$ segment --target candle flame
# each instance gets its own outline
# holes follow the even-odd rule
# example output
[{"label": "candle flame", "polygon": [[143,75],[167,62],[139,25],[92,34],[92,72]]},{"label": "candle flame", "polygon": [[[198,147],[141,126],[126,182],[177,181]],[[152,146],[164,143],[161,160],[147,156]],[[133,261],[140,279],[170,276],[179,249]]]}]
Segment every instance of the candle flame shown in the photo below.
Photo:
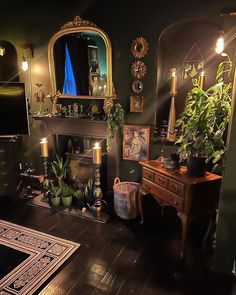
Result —
[{"label": "candle flame", "polygon": [[99,143],[97,141],[95,144],[95,147],[99,147]]},{"label": "candle flame", "polygon": [[206,75],[205,74],[205,71],[203,71],[199,74],[202,76]]},{"label": "candle flame", "polygon": [[44,144],[42,143],[47,143],[47,138],[42,138],[40,142],[40,143]]}]

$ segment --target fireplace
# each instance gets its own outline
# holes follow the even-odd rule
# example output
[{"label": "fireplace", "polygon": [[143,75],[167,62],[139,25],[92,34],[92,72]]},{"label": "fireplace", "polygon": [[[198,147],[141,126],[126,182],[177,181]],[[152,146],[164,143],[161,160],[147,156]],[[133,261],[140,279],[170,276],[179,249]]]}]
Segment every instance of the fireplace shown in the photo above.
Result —
[{"label": "fireplace", "polygon": [[[38,117],[37,120],[41,120],[45,126],[42,137],[47,137],[49,144],[50,158],[53,159],[57,153],[61,155],[66,159],[67,158],[70,164],[69,177],[71,181],[82,181],[86,182],[93,172],[92,155],[92,148],[95,142],[99,142],[102,147],[102,165],[101,170],[103,187],[102,187],[104,195],[112,192],[112,189],[114,178],[119,175],[118,170],[118,144],[117,137],[113,138],[112,150],[107,153],[106,149],[107,121],[95,121],[91,120],[74,118],[44,117]],[[82,169],[78,169],[79,166]]]}]

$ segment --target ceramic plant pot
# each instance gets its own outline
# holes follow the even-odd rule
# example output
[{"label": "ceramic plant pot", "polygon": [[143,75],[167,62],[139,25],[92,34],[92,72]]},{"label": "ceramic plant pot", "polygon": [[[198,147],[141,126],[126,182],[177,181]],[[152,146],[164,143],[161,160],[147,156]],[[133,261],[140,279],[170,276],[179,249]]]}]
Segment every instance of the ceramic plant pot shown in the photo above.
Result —
[{"label": "ceramic plant pot", "polygon": [[51,196],[50,198],[51,204],[55,206],[59,206],[60,204],[60,196],[56,197],[55,196]]},{"label": "ceramic plant pot", "polygon": [[199,177],[204,176],[204,175],[206,171],[206,162],[205,164],[206,157],[198,157],[190,156],[187,161],[187,166],[189,175],[195,177]]},{"label": "ceramic plant pot", "polygon": [[68,197],[62,196],[62,204],[66,207],[70,207],[72,204],[72,196],[66,196]]}]

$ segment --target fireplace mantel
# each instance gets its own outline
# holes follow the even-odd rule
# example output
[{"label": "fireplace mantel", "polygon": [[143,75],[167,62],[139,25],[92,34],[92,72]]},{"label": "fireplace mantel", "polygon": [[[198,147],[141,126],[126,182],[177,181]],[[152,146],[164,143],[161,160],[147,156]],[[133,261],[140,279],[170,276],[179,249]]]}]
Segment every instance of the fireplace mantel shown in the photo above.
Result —
[{"label": "fireplace mantel", "polygon": [[[71,117],[34,117],[35,120],[39,120],[45,125],[44,132],[41,137],[46,137],[48,138],[50,154],[51,155],[55,156],[56,150],[57,135],[64,135],[84,137],[89,137],[101,139],[106,139],[107,135],[107,121],[102,121],[75,118]],[[107,176],[108,190],[112,191],[113,182],[114,178],[120,174],[118,169],[119,165],[118,140],[118,136],[116,135],[112,143],[112,149],[107,154]]]}]

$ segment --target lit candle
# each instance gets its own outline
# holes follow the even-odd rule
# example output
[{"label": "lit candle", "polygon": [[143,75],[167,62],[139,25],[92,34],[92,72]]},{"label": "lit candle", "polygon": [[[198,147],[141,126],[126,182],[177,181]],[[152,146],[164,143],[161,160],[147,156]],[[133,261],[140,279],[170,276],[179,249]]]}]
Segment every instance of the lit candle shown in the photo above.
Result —
[{"label": "lit candle", "polygon": [[41,157],[43,157],[47,158],[49,156],[48,151],[48,145],[47,138],[42,138],[40,142],[41,150]]},{"label": "lit candle", "polygon": [[205,78],[205,73],[203,70],[200,74],[199,79],[199,86],[202,90],[204,88]]},{"label": "lit candle", "polygon": [[93,163],[96,164],[101,164],[101,146],[100,148],[99,143],[95,143],[95,146],[93,148]]},{"label": "lit candle", "polygon": [[177,94],[177,79],[176,72],[176,68],[172,68],[170,69],[171,73],[171,95],[174,96]]}]

